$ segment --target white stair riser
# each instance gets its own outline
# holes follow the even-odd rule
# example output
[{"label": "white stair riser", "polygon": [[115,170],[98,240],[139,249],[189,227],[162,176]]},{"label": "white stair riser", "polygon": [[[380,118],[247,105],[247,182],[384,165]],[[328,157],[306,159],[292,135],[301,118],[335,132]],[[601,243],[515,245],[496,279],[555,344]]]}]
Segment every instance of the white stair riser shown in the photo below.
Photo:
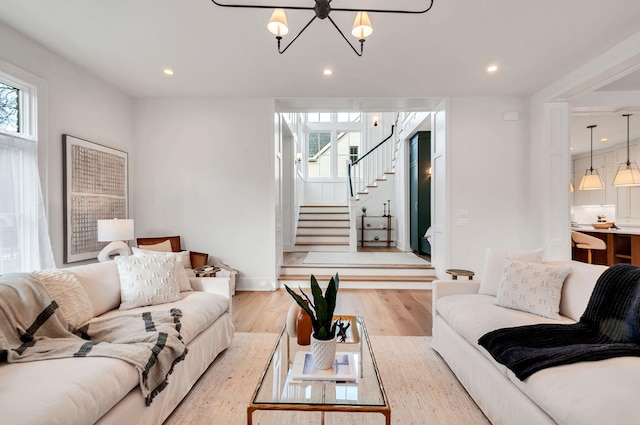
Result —
[{"label": "white stair riser", "polygon": [[338,235],[349,236],[349,228],[345,227],[346,228],[302,228],[298,228],[297,236],[320,235]]},{"label": "white stair riser", "polygon": [[330,246],[318,245],[296,245],[295,247],[296,251],[301,252],[308,252],[312,251],[317,252],[349,252],[351,248],[347,245],[334,245]]},{"label": "white stair riser", "polygon": [[317,227],[340,226],[349,226],[349,221],[347,220],[332,221],[318,220],[303,220],[299,219],[298,226],[313,227]]},{"label": "white stair riser", "polygon": [[318,267],[311,266],[302,268],[298,267],[290,267],[282,266],[280,273],[283,275],[297,275],[306,274],[323,275],[337,272],[341,275],[350,276],[365,276],[369,275],[382,276],[387,276],[391,279],[401,278],[403,276],[411,276],[436,277],[435,269],[401,269],[377,268],[375,269],[363,267],[355,268],[341,268],[337,266],[332,268]]},{"label": "white stair riser", "polygon": [[349,213],[332,214],[310,213],[302,213],[299,215],[299,219],[304,221],[309,220],[325,220],[329,221],[340,220],[349,220]]},{"label": "white stair riser", "polygon": [[[340,288],[345,289],[387,289],[428,290],[432,290],[432,282],[413,282],[391,281],[387,282],[369,281],[340,281]],[[310,285],[308,280],[281,280],[279,282],[293,288],[294,287],[309,288]]]}]

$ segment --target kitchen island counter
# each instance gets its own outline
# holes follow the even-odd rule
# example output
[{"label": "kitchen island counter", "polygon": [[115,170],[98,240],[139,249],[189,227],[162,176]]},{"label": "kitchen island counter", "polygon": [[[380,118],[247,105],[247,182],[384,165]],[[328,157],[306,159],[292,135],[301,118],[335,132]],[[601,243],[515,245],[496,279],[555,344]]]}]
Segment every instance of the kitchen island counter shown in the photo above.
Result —
[{"label": "kitchen island counter", "polygon": [[[640,228],[636,227],[629,227],[617,229],[595,229],[589,225],[581,225],[579,226],[572,226],[571,230],[587,234],[598,238],[604,241],[607,247],[606,250],[592,250],[593,256],[592,263],[611,266],[620,263],[628,263],[640,266]],[[587,256],[587,250],[574,247],[572,249],[572,257],[574,260],[586,262]]]}]

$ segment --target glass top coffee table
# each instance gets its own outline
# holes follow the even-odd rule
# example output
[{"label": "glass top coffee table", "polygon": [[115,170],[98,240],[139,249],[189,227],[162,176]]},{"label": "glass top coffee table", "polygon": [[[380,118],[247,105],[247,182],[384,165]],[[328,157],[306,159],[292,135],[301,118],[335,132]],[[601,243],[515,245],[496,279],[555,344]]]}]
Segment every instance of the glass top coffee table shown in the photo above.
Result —
[{"label": "glass top coffee table", "polygon": [[324,412],[374,412],[383,414],[387,425],[391,425],[391,412],[362,317],[358,316],[335,316],[351,318],[354,328],[351,335],[356,336],[349,339],[350,343],[338,343],[337,352],[348,352],[355,358],[357,382],[343,382],[312,380],[296,381],[291,378],[294,357],[298,351],[310,351],[310,346],[298,346],[296,339],[289,336],[286,330],[286,323],[283,327],[247,410],[247,424],[252,425],[252,415],[255,410],[306,411],[322,412],[322,423],[324,423]]}]

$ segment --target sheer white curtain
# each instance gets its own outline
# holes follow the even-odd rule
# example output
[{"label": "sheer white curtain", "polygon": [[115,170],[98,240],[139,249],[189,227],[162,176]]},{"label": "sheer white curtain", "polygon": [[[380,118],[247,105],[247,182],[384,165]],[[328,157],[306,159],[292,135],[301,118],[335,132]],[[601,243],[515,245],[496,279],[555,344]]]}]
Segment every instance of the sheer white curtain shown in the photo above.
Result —
[{"label": "sheer white curtain", "polygon": [[0,134],[0,274],[16,272],[26,272],[55,267],[46,220],[38,171],[37,150],[37,142],[16,137]]}]

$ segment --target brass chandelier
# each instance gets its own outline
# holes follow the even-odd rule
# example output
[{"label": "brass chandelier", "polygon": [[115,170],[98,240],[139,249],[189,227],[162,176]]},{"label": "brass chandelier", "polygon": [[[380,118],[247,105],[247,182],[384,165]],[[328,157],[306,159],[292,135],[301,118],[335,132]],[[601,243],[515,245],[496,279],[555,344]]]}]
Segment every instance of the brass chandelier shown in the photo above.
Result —
[{"label": "brass chandelier", "polygon": [[[362,56],[365,38],[372,34],[373,30],[368,13],[422,14],[427,12],[432,8],[434,0],[427,0],[429,6],[422,10],[369,9],[336,8],[332,8],[330,4],[332,0],[315,0],[315,6],[290,6],[268,5],[230,4],[223,4],[216,0],[212,0],[213,3],[221,7],[244,8],[275,9],[267,26],[268,30],[276,36],[278,51],[281,55],[288,49],[309,26],[317,18],[322,20],[328,19],[346,42],[358,56]],[[289,43],[283,48],[281,48],[281,41],[283,36],[287,34],[289,30],[286,17],[285,10],[314,10],[314,15],[311,19]],[[347,38],[330,16],[331,11],[342,12],[357,12],[352,30],[352,35],[358,39],[360,46],[359,51]]]}]

